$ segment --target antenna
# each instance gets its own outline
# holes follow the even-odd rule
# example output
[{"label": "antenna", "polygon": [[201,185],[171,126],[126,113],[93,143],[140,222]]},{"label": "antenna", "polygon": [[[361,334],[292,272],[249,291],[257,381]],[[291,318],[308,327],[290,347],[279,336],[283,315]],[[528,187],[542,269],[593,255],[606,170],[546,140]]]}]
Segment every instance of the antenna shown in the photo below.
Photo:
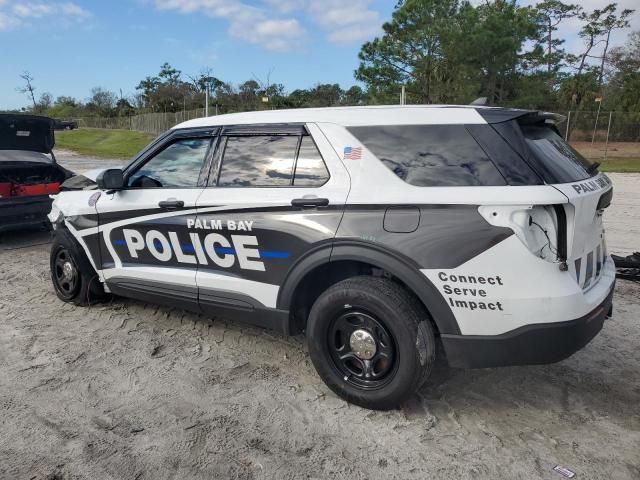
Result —
[{"label": "antenna", "polygon": [[481,106],[486,106],[488,98],[486,97],[480,97],[471,102],[470,105]]}]

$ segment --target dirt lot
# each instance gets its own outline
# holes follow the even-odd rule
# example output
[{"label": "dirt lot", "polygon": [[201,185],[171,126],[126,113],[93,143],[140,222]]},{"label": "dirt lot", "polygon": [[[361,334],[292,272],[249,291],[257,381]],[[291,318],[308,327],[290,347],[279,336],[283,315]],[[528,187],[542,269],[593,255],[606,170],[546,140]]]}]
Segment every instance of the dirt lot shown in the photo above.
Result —
[{"label": "dirt lot", "polygon": [[615,158],[640,158],[640,143],[636,142],[611,142],[607,145],[603,142],[598,141],[592,144],[590,141],[571,142],[571,144],[574,148],[580,151],[585,157],[597,159],[601,160],[604,156],[606,150],[608,157]]},{"label": "dirt lot", "polygon": [[[374,412],[351,406],[334,396],[320,381],[309,362],[303,338],[287,338],[236,324],[127,300],[85,309],[64,304],[55,298],[48,276],[48,236],[41,232],[24,232],[0,236],[0,479],[122,479],[250,478],[259,479],[328,478],[466,479],[479,478],[561,479],[551,468],[560,463],[576,471],[579,479],[640,479],[640,284],[620,281],[616,292],[614,317],[591,344],[571,358],[556,365],[463,371],[439,367],[417,397],[395,412]],[[618,189],[609,219],[610,250],[638,248],[639,175],[611,175]]]}]

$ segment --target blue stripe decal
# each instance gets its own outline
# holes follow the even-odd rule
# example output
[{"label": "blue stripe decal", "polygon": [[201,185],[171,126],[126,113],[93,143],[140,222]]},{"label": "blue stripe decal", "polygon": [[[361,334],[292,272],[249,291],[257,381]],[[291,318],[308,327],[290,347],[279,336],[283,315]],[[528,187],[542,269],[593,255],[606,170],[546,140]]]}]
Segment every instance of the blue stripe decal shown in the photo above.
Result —
[{"label": "blue stripe decal", "polygon": [[221,255],[234,255],[236,254],[236,250],[234,248],[224,247],[214,247],[214,250],[216,254]]},{"label": "blue stripe decal", "polygon": [[260,258],[286,259],[288,259],[290,255],[289,252],[275,251],[266,251],[260,250],[259,253]]}]

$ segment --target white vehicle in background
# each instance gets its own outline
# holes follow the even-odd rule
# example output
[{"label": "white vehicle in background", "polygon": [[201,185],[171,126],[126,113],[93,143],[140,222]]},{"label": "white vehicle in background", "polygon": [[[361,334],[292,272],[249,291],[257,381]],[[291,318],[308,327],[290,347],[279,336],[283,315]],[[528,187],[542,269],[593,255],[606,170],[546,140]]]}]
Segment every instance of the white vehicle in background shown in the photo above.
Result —
[{"label": "white vehicle in background", "polygon": [[557,116],[540,112],[495,108],[449,106],[359,107],[242,113],[188,121],[163,134],[125,168],[102,171],[95,185],[57,195],[51,215],[57,235],[51,254],[52,279],[59,298],[84,305],[109,293],[237,319],[288,334],[306,333],[312,362],[327,385],[346,400],[369,408],[390,409],[410,397],[428,377],[440,342],[447,361],[454,367],[481,367],[558,362],[586,345],[600,330],[611,311],[615,271],[605,245],[602,215],[612,197],[611,181],[564,142],[556,128]]}]

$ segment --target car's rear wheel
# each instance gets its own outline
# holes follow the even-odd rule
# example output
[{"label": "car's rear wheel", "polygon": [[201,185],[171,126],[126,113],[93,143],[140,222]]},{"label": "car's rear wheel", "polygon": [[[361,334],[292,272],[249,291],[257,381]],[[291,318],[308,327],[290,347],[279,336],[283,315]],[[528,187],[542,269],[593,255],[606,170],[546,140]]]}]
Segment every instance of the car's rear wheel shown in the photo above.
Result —
[{"label": "car's rear wheel", "polygon": [[311,310],[308,323],[307,334],[311,359],[317,371],[326,384],[337,394],[348,401],[367,408],[378,409],[394,408],[406,400],[424,383],[430,372],[435,359],[436,347],[433,330],[427,312],[413,295],[400,285],[389,279],[374,277],[355,277],[338,283],[327,290],[318,298]]},{"label": "car's rear wheel", "polygon": [[82,306],[86,306],[104,300],[106,296],[96,273],[91,266],[86,256],[67,231],[57,231],[52,246],[50,256],[51,279],[57,296],[63,301]]}]

